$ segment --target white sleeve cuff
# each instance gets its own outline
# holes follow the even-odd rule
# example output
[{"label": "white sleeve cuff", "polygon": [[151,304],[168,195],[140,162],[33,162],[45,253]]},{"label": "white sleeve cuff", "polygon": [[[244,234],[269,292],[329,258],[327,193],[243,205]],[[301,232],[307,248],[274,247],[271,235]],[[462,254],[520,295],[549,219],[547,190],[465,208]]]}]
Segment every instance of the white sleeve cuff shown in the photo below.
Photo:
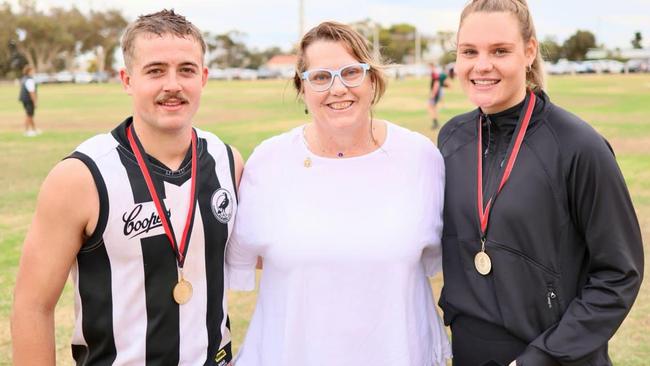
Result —
[{"label": "white sleeve cuff", "polygon": [[235,268],[229,265],[228,265],[226,269],[227,278],[229,290],[242,291],[252,291],[255,289],[256,279],[256,273],[255,268],[246,268],[248,269]]},{"label": "white sleeve cuff", "polygon": [[424,249],[422,257],[422,262],[424,267],[425,273],[428,277],[432,277],[442,270],[442,249],[440,245],[434,246],[428,246]]}]

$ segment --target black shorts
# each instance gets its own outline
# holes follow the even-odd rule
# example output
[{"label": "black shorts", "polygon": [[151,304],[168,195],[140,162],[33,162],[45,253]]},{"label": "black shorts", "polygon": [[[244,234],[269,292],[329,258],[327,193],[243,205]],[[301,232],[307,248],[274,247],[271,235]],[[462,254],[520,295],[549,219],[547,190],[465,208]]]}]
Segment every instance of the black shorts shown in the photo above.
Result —
[{"label": "black shorts", "polygon": [[511,334],[505,329],[498,326],[473,317],[458,315],[451,324],[452,336],[453,366],[507,365],[523,352],[529,344]]},{"label": "black shorts", "polygon": [[30,117],[34,116],[35,108],[34,103],[31,101],[23,101],[23,106],[26,112],[27,116],[31,116]]}]

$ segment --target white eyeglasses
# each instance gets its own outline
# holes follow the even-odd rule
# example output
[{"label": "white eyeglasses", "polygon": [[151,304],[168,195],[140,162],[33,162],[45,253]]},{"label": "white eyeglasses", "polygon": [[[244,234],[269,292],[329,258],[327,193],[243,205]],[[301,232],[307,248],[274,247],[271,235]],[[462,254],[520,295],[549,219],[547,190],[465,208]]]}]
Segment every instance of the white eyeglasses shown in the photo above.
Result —
[{"label": "white eyeglasses", "polygon": [[356,64],[347,65],[337,70],[323,69],[315,69],[306,71],[301,74],[303,80],[307,80],[312,89],[317,92],[323,92],[329,90],[333,84],[334,79],[337,75],[341,82],[347,87],[352,88],[361,85],[365,78],[367,71],[370,70],[370,66],[366,63],[354,63]]}]

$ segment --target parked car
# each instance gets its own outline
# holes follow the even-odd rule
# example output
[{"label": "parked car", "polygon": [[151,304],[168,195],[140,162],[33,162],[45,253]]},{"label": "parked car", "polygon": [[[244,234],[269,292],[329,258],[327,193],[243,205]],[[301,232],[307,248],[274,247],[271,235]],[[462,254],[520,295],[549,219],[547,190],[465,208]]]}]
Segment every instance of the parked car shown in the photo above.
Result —
[{"label": "parked car", "polygon": [[91,82],[100,83],[106,83],[109,81],[110,77],[108,73],[108,72],[103,71],[101,72],[97,72],[93,73],[93,81]]},{"label": "parked car", "polygon": [[624,63],[621,62],[616,60],[602,60],[602,72],[609,73],[619,73],[619,74],[624,72],[625,67]]},{"label": "parked car", "polygon": [[271,69],[266,67],[260,67],[257,71],[257,78],[260,79],[274,79],[281,78],[282,76],[281,72],[278,70]]},{"label": "parked car", "polygon": [[69,83],[74,82],[74,76],[71,72],[67,71],[63,71],[56,73],[54,76],[56,82],[59,83]]},{"label": "parked car", "polygon": [[582,62],[570,61],[571,66],[574,74],[575,73],[581,74],[588,73],[594,73],[595,71],[594,67],[590,63],[586,61]]},{"label": "parked car", "polygon": [[74,82],[76,83],[83,84],[87,84],[93,82],[94,82],[94,75],[88,72],[78,72],[74,74]]},{"label": "parked car", "polygon": [[208,72],[208,77],[209,79],[222,80],[226,80],[227,76],[224,70],[223,69],[215,68],[210,68]]},{"label": "parked car", "polygon": [[592,60],[584,61],[583,63],[587,68],[587,73],[622,73],[624,70],[624,64],[619,61],[607,59],[602,59],[600,60]]},{"label": "parked car", "polygon": [[630,60],[625,63],[625,68],[628,72],[633,73],[646,72],[650,72],[650,61],[647,61],[635,59],[634,60]]},{"label": "parked car", "polygon": [[587,72],[586,66],[578,62],[570,61],[566,59],[559,59],[555,64],[547,63],[546,68],[549,74],[558,75],[570,74],[581,73]]},{"label": "parked car", "polygon": [[232,69],[233,71],[233,75],[234,75],[233,79],[238,80],[255,80],[258,78],[257,71],[252,69],[238,68]]},{"label": "parked car", "polygon": [[53,75],[52,75],[45,73],[37,73],[34,75],[34,79],[37,84],[43,84],[52,83],[56,81]]}]

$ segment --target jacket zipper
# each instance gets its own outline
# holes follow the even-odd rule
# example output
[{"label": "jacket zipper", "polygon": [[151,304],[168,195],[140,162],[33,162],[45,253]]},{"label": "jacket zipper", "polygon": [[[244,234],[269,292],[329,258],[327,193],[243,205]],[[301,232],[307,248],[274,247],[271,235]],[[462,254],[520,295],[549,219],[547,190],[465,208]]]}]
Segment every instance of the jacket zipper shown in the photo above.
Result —
[{"label": "jacket zipper", "polygon": [[547,289],[547,300],[548,308],[551,309],[553,308],[553,304],[555,301],[557,297],[557,296],[553,288],[549,286]]},{"label": "jacket zipper", "polygon": [[512,253],[512,254],[522,258],[528,262],[542,270],[556,278],[559,278],[560,274],[540,263],[539,263],[521,252],[498,242],[488,239],[486,243],[486,247],[495,247],[500,249]]}]

